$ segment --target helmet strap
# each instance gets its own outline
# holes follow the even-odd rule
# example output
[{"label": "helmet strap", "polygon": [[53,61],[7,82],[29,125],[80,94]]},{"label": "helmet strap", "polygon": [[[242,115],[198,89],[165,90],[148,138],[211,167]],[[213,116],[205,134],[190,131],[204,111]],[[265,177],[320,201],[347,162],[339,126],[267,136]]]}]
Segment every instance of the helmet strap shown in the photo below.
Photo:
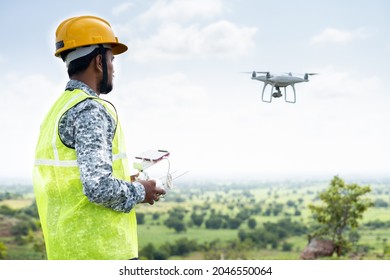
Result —
[{"label": "helmet strap", "polygon": [[100,83],[100,93],[103,94],[107,93],[108,83],[108,74],[106,56],[106,51],[102,44],[99,44],[99,47],[100,53],[102,56],[103,75],[102,81]]}]

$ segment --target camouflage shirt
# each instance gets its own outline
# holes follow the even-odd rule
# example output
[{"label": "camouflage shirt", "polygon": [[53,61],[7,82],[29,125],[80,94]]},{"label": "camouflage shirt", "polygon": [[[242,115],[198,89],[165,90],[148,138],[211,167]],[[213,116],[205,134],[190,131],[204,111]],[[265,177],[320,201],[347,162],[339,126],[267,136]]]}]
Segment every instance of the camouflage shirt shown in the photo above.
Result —
[{"label": "camouflage shirt", "polygon": [[[117,179],[112,176],[112,142],[115,131],[115,121],[102,104],[93,99],[86,99],[73,107],[62,116],[59,123],[59,135],[63,143],[67,146],[76,150],[78,164],[84,193],[90,201],[99,204],[117,211],[128,212],[138,203],[144,200],[145,196],[145,190],[142,184],[136,182],[132,183]],[[79,89],[94,97],[99,97],[92,89],[82,82],[74,80],[70,80],[66,86],[66,90],[70,90]]]}]

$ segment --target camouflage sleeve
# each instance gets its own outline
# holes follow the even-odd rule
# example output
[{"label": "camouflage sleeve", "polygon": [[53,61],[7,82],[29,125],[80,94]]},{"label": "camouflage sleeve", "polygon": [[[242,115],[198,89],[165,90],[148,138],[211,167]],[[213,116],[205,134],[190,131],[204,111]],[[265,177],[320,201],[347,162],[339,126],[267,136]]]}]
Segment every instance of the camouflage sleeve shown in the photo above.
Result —
[{"label": "camouflage sleeve", "polygon": [[117,179],[112,176],[112,141],[114,134],[115,122],[104,107],[99,103],[93,100],[88,99],[68,111],[66,121],[62,120],[60,124],[60,135],[65,145],[73,144],[77,154],[77,159],[84,193],[90,201],[121,212],[129,212],[138,203],[144,200],[145,194],[144,187],[139,182],[132,183]]}]

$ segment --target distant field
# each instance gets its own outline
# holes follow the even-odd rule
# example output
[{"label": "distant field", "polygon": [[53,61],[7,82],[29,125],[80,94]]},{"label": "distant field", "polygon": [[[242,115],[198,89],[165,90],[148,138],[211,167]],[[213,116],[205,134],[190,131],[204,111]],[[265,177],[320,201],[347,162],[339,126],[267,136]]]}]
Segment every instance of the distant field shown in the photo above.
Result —
[{"label": "distant field", "polygon": [[390,208],[369,208],[365,213],[363,219],[362,218],[363,223],[374,220],[387,221],[389,221],[390,219]]},{"label": "distant field", "polygon": [[[326,183],[318,183],[311,186],[298,186],[293,188],[287,184],[282,184],[275,186],[256,188],[245,188],[245,191],[249,190],[255,201],[249,202],[248,198],[244,195],[242,190],[212,190],[205,192],[193,199],[188,199],[181,203],[175,203],[163,201],[154,206],[145,205],[141,205],[137,211],[148,214],[144,225],[139,225],[139,243],[141,248],[147,244],[152,243],[157,246],[161,246],[165,242],[170,242],[184,237],[198,241],[199,243],[208,242],[218,239],[222,241],[226,241],[233,240],[238,238],[237,230],[212,230],[206,229],[203,224],[200,228],[192,227],[188,227],[186,233],[175,233],[172,229],[168,229],[162,225],[162,221],[167,218],[164,213],[176,206],[180,206],[190,210],[196,206],[209,200],[216,210],[228,215],[234,215],[241,209],[237,206],[232,210],[227,207],[233,201],[239,201],[245,205],[254,204],[260,205],[264,208],[273,203],[280,203],[284,204],[288,201],[292,201],[297,202],[297,207],[302,213],[298,216],[294,216],[292,208],[284,207],[284,214],[276,217],[260,215],[254,216],[259,226],[266,222],[274,222],[288,215],[292,219],[300,222],[307,223],[311,223],[311,214],[307,205],[319,203],[316,196],[327,187]],[[259,250],[249,253],[255,259],[299,259],[300,254],[307,244],[307,236],[291,237],[287,241],[293,244],[293,248],[291,252],[284,252],[277,250]],[[361,233],[360,243],[371,246],[371,254],[367,254],[367,258],[374,259],[376,254],[380,254],[383,250],[383,240],[390,240],[390,230],[372,230],[361,228],[359,232]],[[372,207],[365,214],[360,224],[375,220],[390,221],[390,208],[376,208]],[[390,202],[388,195],[382,192],[388,188],[386,184],[385,186],[373,186],[373,191],[370,197],[373,200],[380,198]],[[157,225],[149,218],[152,212],[159,212],[164,214],[160,220],[160,225]],[[182,189],[177,192],[184,196],[185,191]],[[247,225],[243,224],[240,228],[247,229]],[[188,217],[185,218],[189,221]]]},{"label": "distant field", "polygon": [[222,229],[216,230],[209,230],[202,228],[189,228],[186,232],[182,233],[175,233],[173,229],[169,229],[165,226],[147,225],[138,225],[139,243],[140,249],[149,243],[152,243],[158,247],[168,242],[172,243],[176,240],[182,238],[186,238],[190,240],[195,240],[199,243],[210,242],[218,239],[222,241],[226,241],[238,238],[237,237],[237,230]]},{"label": "distant field", "polygon": [[[211,212],[233,217],[247,207],[261,207],[262,213],[251,216],[257,221],[257,228],[261,227],[266,221],[274,223],[283,218],[289,217],[294,221],[309,225],[312,220],[308,205],[312,203],[319,203],[317,195],[327,187],[328,182],[305,182],[301,183],[287,182],[270,184],[263,183],[259,184],[253,183],[241,186],[232,184],[208,185],[183,185],[171,191],[164,199],[152,206],[145,204],[137,205],[136,212],[145,215],[144,223],[138,225],[139,241],[140,250],[151,242],[156,248],[168,243],[173,243],[180,239],[185,238],[189,240],[194,240],[199,244],[209,243],[218,240],[224,243],[234,240],[238,240],[238,233],[240,229],[249,230],[248,224],[244,221],[238,229],[207,229],[204,223],[198,228],[192,224],[190,216],[194,210],[201,214],[203,210],[205,220],[209,218]],[[244,257],[251,259],[288,259],[292,260],[299,259],[300,254],[307,244],[307,237],[303,235],[290,237],[285,241],[292,244],[291,251],[282,251],[280,247],[273,250],[271,248],[247,250]],[[0,214],[0,242],[4,242],[8,249],[8,259],[39,259],[43,257],[33,249],[32,244],[18,245],[12,236],[1,235],[1,233],[6,234],[17,221]],[[368,259],[375,259],[383,253],[384,244],[390,243],[390,229],[381,228],[373,230],[361,227],[359,231],[360,237],[359,244],[370,246],[370,251],[364,256]],[[168,212],[176,207],[181,207],[187,210],[184,219],[186,227],[186,232],[177,233],[172,229],[167,228],[163,223],[169,216]],[[5,205],[13,209],[22,209],[31,205],[34,199],[31,188],[24,188],[28,191],[20,198],[0,201],[0,206]],[[365,213],[360,225],[371,221],[390,221],[390,207],[372,208]],[[373,184],[370,196],[372,200],[380,199],[390,204],[390,182],[378,184]],[[202,259],[206,257],[200,252],[194,252],[184,256],[173,256],[172,259]],[[282,212],[277,216],[265,214],[265,210],[278,204],[283,206]],[[227,257],[222,250],[220,258]],[[152,218],[155,213],[159,214],[158,218]],[[299,209],[299,216],[294,212]],[[0,195],[4,188],[0,188]],[[40,231],[35,235],[40,236]],[[384,258],[390,258],[387,254]],[[237,254],[237,258],[241,257]]]},{"label": "distant field", "polygon": [[5,205],[13,209],[19,209],[30,206],[33,200],[33,198],[25,198],[21,199],[14,199],[2,201],[0,201],[0,206],[3,205]]}]

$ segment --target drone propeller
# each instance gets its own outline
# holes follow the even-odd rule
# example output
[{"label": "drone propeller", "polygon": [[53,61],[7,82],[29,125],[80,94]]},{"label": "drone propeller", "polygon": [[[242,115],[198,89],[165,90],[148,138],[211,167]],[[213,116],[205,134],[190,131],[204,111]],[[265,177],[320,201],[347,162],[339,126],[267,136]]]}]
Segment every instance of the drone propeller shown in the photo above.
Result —
[{"label": "drone propeller", "polygon": [[304,76],[304,80],[308,80],[308,77],[313,75],[317,75],[319,73],[303,73],[305,74],[300,73],[284,72],[286,74],[290,76]]},{"label": "drone propeller", "polygon": [[269,71],[253,71],[252,73],[252,77],[256,77],[256,73],[259,74],[266,74],[266,78],[269,79],[271,76]]},{"label": "drone propeller", "polygon": [[308,76],[316,75],[319,73],[305,73],[304,78],[306,80],[308,80]]},{"label": "drone propeller", "polygon": [[270,78],[270,72],[268,71],[254,71],[250,72],[242,72],[240,73],[252,74],[252,78],[256,78],[256,74],[266,74],[267,78]]},{"label": "drone propeller", "polygon": [[253,71],[247,72],[249,71],[246,71],[242,72],[239,73],[243,73],[250,74],[253,73],[264,74],[268,74],[271,72],[267,71]]},{"label": "drone propeller", "polygon": [[305,75],[316,75],[319,73],[302,73],[288,72],[283,72],[286,74],[291,75],[289,76],[298,75],[302,76]]}]

